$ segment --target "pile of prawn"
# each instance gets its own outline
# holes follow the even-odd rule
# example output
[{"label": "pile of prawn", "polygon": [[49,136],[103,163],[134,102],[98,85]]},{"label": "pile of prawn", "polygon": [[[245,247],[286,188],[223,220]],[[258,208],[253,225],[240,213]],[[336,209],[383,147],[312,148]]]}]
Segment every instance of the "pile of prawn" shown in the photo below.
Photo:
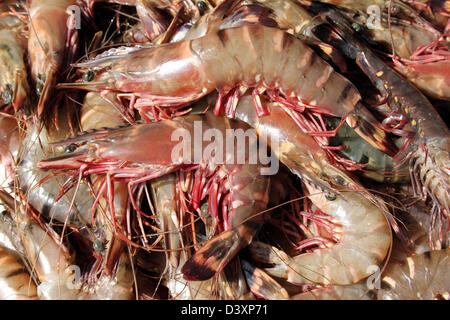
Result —
[{"label": "pile of prawn", "polygon": [[0,0],[0,262],[0,299],[96,300],[197,299],[352,299],[449,299],[450,191],[450,135],[446,121],[450,98],[450,16],[448,1],[244,0]]}]

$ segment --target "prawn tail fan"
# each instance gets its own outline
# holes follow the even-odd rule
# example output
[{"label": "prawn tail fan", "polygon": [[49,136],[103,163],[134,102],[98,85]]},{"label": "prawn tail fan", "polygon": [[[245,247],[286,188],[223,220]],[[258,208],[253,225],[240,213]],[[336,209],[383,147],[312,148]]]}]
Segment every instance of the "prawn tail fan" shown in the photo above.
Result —
[{"label": "prawn tail fan", "polygon": [[223,232],[212,239],[195,253],[183,266],[181,271],[185,280],[203,281],[208,279],[221,272],[226,265],[233,259],[240,250],[248,245],[256,232],[244,224],[234,229]]}]

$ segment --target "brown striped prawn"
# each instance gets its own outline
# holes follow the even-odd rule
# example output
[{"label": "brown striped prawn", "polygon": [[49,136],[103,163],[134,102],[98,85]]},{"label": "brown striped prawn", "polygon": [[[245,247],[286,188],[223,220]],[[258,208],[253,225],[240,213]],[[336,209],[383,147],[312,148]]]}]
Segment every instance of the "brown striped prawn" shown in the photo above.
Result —
[{"label": "brown striped prawn", "polygon": [[129,98],[131,105],[138,109],[143,117],[148,119],[148,112],[159,106],[181,106],[198,99],[217,88],[219,96],[215,110],[217,115],[225,105],[228,114],[233,115],[238,99],[247,89],[251,88],[257,111],[260,116],[267,114],[259,102],[262,92],[268,91],[286,106],[296,111],[308,110],[314,113],[346,117],[348,123],[362,136],[374,146],[392,155],[396,152],[396,148],[379,127],[376,120],[360,102],[360,94],[352,84],[316,55],[304,42],[281,30],[257,25],[253,25],[210,32],[200,38],[151,47],[136,48],[124,47],[108,51],[89,61],[75,65],[95,74],[92,81],[81,80],[76,83],[68,83],[58,84],[59,88],[76,88],[103,92],[116,91],[124,98]]},{"label": "brown striped prawn", "polygon": [[[205,280],[220,272],[237,253],[251,242],[262,223],[262,216],[257,214],[264,209],[268,201],[269,177],[259,172],[266,166],[248,163],[249,152],[245,151],[244,164],[218,164],[202,152],[208,146],[202,142],[199,149],[195,150],[193,145],[189,146],[186,154],[175,156],[171,154],[179,143],[171,140],[173,132],[177,129],[184,129],[194,138],[194,123],[201,124],[203,129],[213,129],[223,134],[228,129],[248,129],[248,126],[240,121],[221,118],[210,114],[204,115],[193,115],[147,124],[140,124],[113,130],[101,130],[61,142],[57,145],[78,145],[75,149],[65,155],[40,161],[38,167],[44,169],[59,169],[75,171],[75,176],[105,173],[110,182],[121,181],[127,182],[131,191],[131,186],[181,169],[185,165],[192,166],[192,155],[200,150],[201,162],[195,165],[195,182],[193,186],[193,205],[196,210],[201,200],[209,195],[209,212],[223,225],[224,231],[212,239],[194,254],[182,269],[185,279],[192,280]],[[142,148],[144,143],[148,143],[155,152],[149,152],[149,148]],[[255,146],[256,137],[249,142],[248,146]],[[232,153],[238,153],[235,145]],[[247,142],[241,150],[246,150]]]},{"label": "brown striped prawn", "polygon": [[390,107],[387,117],[383,122],[385,129],[395,134],[406,138],[404,143],[394,160],[398,165],[408,160],[410,164],[410,173],[415,195],[431,200],[433,219],[441,219],[449,214],[450,200],[450,134],[447,126],[434,107],[421,92],[388,66],[366,45],[354,35],[351,28],[345,18],[336,11],[328,11],[323,13],[325,21],[331,23],[315,27],[314,32],[325,41],[333,44],[356,62],[378,90],[385,95]]}]

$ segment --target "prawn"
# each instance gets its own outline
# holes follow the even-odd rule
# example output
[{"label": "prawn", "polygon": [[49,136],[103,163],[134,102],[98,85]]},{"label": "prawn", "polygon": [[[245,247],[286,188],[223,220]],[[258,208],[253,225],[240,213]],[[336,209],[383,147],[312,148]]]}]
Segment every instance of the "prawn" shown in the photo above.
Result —
[{"label": "prawn", "polygon": [[448,275],[448,271],[450,267],[449,254],[450,249],[446,249],[426,252],[422,254],[406,258],[404,261],[389,264],[382,275],[381,284],[381,288],[378,292],[378,299],[391,300],[416,300],[449,299],[450,283]]},{"label": "prawn", "polygon": [[16,1],[3,1],[0,5],[0,10],[1,14],[0,19],[0,96],[3,106],[12,105],[16,111],[23,106],[27,99],[29,92],[29,88],[27,80],[27,71],[25,61],[24,62],[26,47],[24,38],[22,35],[27,25],[21,21],[18,17],[14,16],[9,7]]},{"label": "prawn", "polygon": [[369,201],[360,193],[342,191],[342,195],[330,197],[312,185],[306,184],[306,188],[310,191],[309,199],[324,212],[338,221],[341,225],[340,241],[330,248],[322,249],[317,249],[310,253],[306,253],[293,257],[289,256],[281,250],[268,246],[250,246],[252,256],[257,260],[273,264],[275,266],[263,269],[270,274],[282,278],[286,278],[289,282],[297,284],[321,284],[344,285],[353,284],[371,275],[374,271],[371,267],[380,265],[387,256],[392,241],[390,227],[384,213],[376,203]]},{"label": "prawn", "polygon": [[450,158],[449,154],[450,146],[449,131],[447,126],[433,106],[421,92],[405,80],[397,73],[389,67],[371,50],[354,36],[344,17],[340,15],[335,11],[328,11],[325,18],[333,26],[333,30],[324,25],[315,30],[327,42],[331,42],[345,52],[350,58],[354,59],[378,90],[386,95],[390,106],[390,113],[383,123],[386,129],[397,135],[406,137],[405,141],[393,161],[401,163],[409,159],[410,174],[415,194],[432,200],[432,215],[436,218],[442,218],[441,215],[448,215],[450,203],[449,193],[450,183]]},{"label": "prawn", "polygon": [[[173,132],[177,129],[185,129],[192,138],[195,122],[224,133],[226,129],[248,129],[247,125],[239,121],[220,118],[209,114],[193,115],[147,124],[142,124],[111,130],[101,130],[58,143],[58,145],[69,145],[76,142],[78,146],[73,151],[61,156],[40,161],[37,166],[42,169],[66,169],[79,170],[79,175],[86,176],[92,173],[107,173],[111,181],[127,181],[130,189],[133,184],[146,181],[175,171],[185,164],[192,164],[192,157],[195,153],[192,145],[182,154],[174,157],[171,153],[178,144],[171,139]],[[206,280],[222,270],[237,253],[251,242],[262,222],[262,216],[256,214],[264,209],[268,201],[269,177],[261,174],[262,165],[248,163],[248,152],[244,156],[245,164],[226,164],[219,165],[203,154],[196,175],[196,180],[193,186],[193,205],[196,210],[202,198],[209,194],[209,212],[221,222],[225,231],[212,239],[194,254],[182,269],[185,280]],[[164,150],[164,152],[151,152],[142,146],[143,141],[150,141],[153,150]],[[206,146],[202,144],[196,151],[203,151]],[[223,215],[219,217],[220,207],[224,210]],[[211,184],[204,185],[211,179]]]},{"label": "prawn", "polygon": [[77,47],[78,34],[76,28],[76,23],[70,23],[74,17],[67,11],[70,7],[76,5],[77,0],[28,0],[29,22],[29,27],[28,50],[31,68],[31,75],[35,83],[37,93],[40,97],[38,103],[37,110],[39,117],[44,111],[44,107],[47,111],[49,101],[55,85],[63,72],[63,67],[71,62],[72,58],[75,54]]},{"label": "prawn", "polygon": [[[91,81],[81,80],[75,83],[58,84],[58,88],[76,88],[103,92],[116,91],[123,97],[129,97],[131,105],[138,109],[143,117],[147,119],[146,112],[158,106],[179,106],[197,100],[217,88],[219,95],[215,109],[217,115],[226,104],[227,113],[233,115],[239,97],[249,88],[254,87],[252,92],[259,117],[268,113],[259,103],[260,95],[266,90],[271,91],[286,106],[293,110],[309,110],[321,114],[332,115],[344,118],[359,134],[376,147],[393,155],[396,149],[383,130],[378,128],[377,122],[360,101],[360,94],[353,85],[313,52],[304,42],[279,29],[256,25],[251,25],[210,32],[199,38],[152,47],[136,48],[124,47],[108,51],[89,61],[77,64],[78,67],[90,70],[96,74]],[[219,63],[222,67],[216,68]]]},{"label": "prawn", "polygon": [[94,201],[90,195],[88,186],[84,184],[79,185],[77,192],[71,191],[64,196],[58,199],[58,193],[61,187],[67,181],[67,176],[56,176],[47,178],[47,175],[36,168],[36,163],[41,159],[49,155],[53,154],[49,146],[51,140],[65,135],[65,130],[61,129],[60,131],[52,130],[50,132],[44,128],[40,128],[38,124],[30,122],[20,148],[17,162],[16,177],[21,190],[27,203],[44,216],[51,220],[66,224],[70,226],[79,227],[89,225],[91,209]]},{"label": "prawn", "polygon": [[[289,117],[285,111],[280,108],[270,107],[272,113],[259,119],[255,112],[245,104],[241,103],[236,109],[236,117],[244,120],[255,128],[260,137],[277,136],[278,146],[271,145],[272,152],[294,173],[303,179],[310,194],[309,199],[322,211],[330,216],[342,225],[340,236],[340,242],[330,248],[316,250],[312,253],[302,254],[292,258],[285,254],[286,262],[282,259],[277,267],[270,269],[275,275],[287,278],[289,282],[300,283],[338,284],[343,285],[355,283],[368,276],[374,271],[367,268],[373,265],[379,265],[387,255],[392,242],[390,225],[396,226],[386,215],[386,210],[379,201],[350,178],[345,172],[330,164],[326,154],[310,136],[299,130],[293,119]],[[342,264],[349,267],[340,268]]]},{"label": "prawn", "polygon": [[[449,49],[446,43],[447,32],[436,29],[435,25],[422,17],[423,10],[418,11],[399,1],[377,1],[369,4],[362,2],[322,1],[345,7],[339,11],[352,21],[352,27],[357,33],[371,44],[382,48],[382,54],[392,58],[392,67],[429,96],[440,99],[450,99],[450,85],[447,72],[449,63],[448,54]],[[380,14],[375,26],[373,17],[369,17],[367,13],[378,8]]]},{"label": "prawn", "polygon": [[3,202],[14,215],[13,217],[24,253],[32,269],[30,270],[37,276],[39,283],[37,287],[37,293],[40,299],[74,299],[78,292],[76,287],[72,287],[68,284],[73,283],[72,277],[67,271],[69,267],[73,265],[74,259],[74,254],[71,254],[69,247],[64,244],[57,233],[46,224],[35,221],[30,217],[30,213],[22,202],[13,198],[8,194],[2,191],[1,196]]}]

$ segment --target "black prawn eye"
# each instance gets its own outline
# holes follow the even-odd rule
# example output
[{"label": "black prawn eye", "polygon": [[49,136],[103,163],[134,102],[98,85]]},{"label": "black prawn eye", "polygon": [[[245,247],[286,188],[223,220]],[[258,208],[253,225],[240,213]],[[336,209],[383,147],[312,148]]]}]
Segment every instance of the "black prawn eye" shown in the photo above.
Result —
[{"label": "black prawn eye", "polygon": [[46,79],[46,75],[44,74],[39,74],[37,78],[36,89],[37,94],[40,96],[43,90]]},{"label": "black prawn eye", "polygon": [[12,101],[12,97],[13,97],[12,93],[12,89],[10,85],[8,83],[5,87],[5,91],[2,93],[2,97],[4,104],[10,104]]},{"label": "black prawn eye", "polygon": [[77,145],[75,144],[69,144],[71,145],[66,146],[64,150],[65,153],[69,153],[73,152],[77,149]]},{"label": "black prawn eye", "polygon": [[207,4],[203,1],[198,1],[196,4],[196,5],[200,12],[200,14],[203,14],[207,9]]},{"label": "black prawn eye", "polygon": [[325,194],[325,198],[330,201],[332,201],[336,200],[337,197],[336,194],[335,194],[331,192],[326,191]]},{"label": "black prawn eye", "polygon": [[99,253],[105,250],[105,247],[102,241],[98,239],[96,239],[93,243],[93,248],[95,252]]},{"label": "black prawn eye", "polygon": [[89,70],[84,74],[83,75],[83,80],[89,82],[93,80],[95,75],[94,71],[90,70]]},{"label": "black prawn eye", "polygon": [[344,186],[345,184],[345,180],[342,176],[338,175],[334,176],[333,175],[333,180],[337,185]]},{"label": "black prawn eye", "polygon": [[400,6],[396,5],[392,5],[391,10],[391,14],[394,15],[398,15],[398,14],[402,13],[402,8]]},{"label": "black prawn eye", "polygon": [[361,31],[361,27],[358,23],[354,22],[352,24],[352,28],[353,28],[355,32],[359,32]]}]

